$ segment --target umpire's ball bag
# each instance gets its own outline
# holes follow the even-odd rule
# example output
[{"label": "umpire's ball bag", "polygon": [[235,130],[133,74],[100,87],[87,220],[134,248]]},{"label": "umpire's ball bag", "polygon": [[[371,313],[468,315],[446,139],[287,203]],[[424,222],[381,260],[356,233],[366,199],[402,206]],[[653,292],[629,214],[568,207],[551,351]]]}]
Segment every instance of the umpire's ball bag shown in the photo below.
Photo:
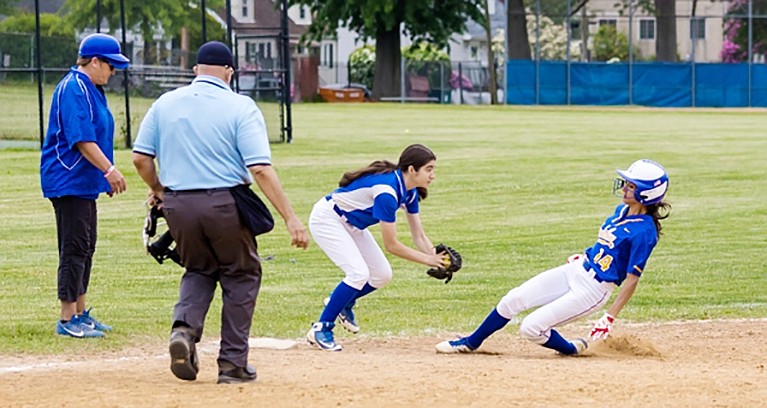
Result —
[{"label": "umpire's ball bag", "polygon": [[242,184],[229,189],[235,201],[241,221],[255,236],[270,232],[274,227],[274,220],[272,215],[269,210],[263,202],[252,190],[248,184]]}]

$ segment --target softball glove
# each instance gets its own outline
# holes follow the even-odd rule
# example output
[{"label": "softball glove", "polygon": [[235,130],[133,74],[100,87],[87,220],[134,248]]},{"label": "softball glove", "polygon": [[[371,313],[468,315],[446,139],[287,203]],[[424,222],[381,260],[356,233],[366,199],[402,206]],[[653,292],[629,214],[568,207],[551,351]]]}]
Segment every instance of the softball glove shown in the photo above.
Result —
[{"label": "softball glove", "polygon": [[444,254],[444,267],[436,268],[431,268],[427,270],[427,274],[435,279],[444,280],[446,284],[452,280],[453,274],[461,269],[462,265],[462,258],[459,252],[450,247],[443,244],[438,244],[435,248],[435,252],[438,254]]}]

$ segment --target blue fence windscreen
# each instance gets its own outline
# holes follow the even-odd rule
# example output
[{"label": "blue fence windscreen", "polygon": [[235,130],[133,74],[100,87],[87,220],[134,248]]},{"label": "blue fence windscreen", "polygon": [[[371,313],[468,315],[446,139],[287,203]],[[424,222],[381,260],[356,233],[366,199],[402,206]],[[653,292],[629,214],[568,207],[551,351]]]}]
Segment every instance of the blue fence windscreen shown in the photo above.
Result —
[{"label": "blue fence windscreen", "polygon": [[638,105],[660,107],[767,107],[767,64],[737,64],[709,63],[684,64],[680,63],[589,63],[557,61],[542,61],[538,63],[528,60],[512,60],[507,63],[507,104],[580,105]]}]

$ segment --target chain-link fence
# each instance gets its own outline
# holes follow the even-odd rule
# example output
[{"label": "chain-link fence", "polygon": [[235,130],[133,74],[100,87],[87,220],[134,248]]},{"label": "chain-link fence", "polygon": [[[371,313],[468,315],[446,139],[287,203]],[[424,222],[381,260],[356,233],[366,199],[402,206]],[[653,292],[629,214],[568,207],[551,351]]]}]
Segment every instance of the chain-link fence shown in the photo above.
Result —
[{"label": "chain-link fence", "polygon": [[[452,62],[448,61],[419,61],[403,59],[400,72],[400,94],[395,96],[383,97],[381,101],[434,103],[449,104],[489,104],[491,100],[490,96],[491,88],[489,71],[485,65],[477,61]],[[338,69],[349,74],[342,84],[352,88],[362,89],[368,96],[373,86],[373,72],[352,68],[346,65],[344,69]],[[496,91],[499,95],[498,100],[502,101],[502,70],[498,69]]]},{"label": "chain-link fence", "polygon": [[767,51],[767,2],[750,0],[709,1],[675,0],[660,2],[642,2],[635,0],[568,0],[560,7],[538,0],[525,13],[530,51],[526,58],[525,51],[509,50],[507,102],[521,104],[634,104],[658,106],[767,106],[767,95],[765,55]]},{"label": "chain-link fence", "polygon": [[[0,141],[9,146],[39,146],[40,136],[38,110],[43,109],[43,125],[46,129],[53,90],[58,82],[76,62],[79,42],[77,38],[40,36],[41,51],[42,103],[38,105],[37,74],[37,59],[34,34],[0,33],[0,88],[3,113],[0,117]],[[119,72],[111,78],[105,88],[108,92],[108,102],[115,118],[115,145],[119,147],[130,146],[145,113],[155,98],[166,92],[189,84],[194,78],[192,67],[196,60],[196,53],[173,47],[170,40],[145,44],[129,42],[122,51],[132,60],[126,74]],[[235,48],[239,68],[232,84],[235,91],[253,98],[263,112],[270,141],[275,142],[286,142],[287,121],[284,104],[285,70],[279,56],[269,59],[250,58],[244,54],[240,55]],[[125,95],[124,81],[128,78],[128,95]],[[276,44],[280,38],[273,38]]]}]

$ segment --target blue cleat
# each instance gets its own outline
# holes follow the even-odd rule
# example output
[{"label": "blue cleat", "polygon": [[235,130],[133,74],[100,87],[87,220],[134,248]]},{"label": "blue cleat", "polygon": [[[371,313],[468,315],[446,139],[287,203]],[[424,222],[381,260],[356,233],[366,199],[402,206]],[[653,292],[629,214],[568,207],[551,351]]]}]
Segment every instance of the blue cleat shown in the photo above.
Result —
[{"label": "blue cleat", "polygon": [[84,311],[80,316],[81,320],[83,324],[89,327],[93,330],[104,332],[112,330],[112,326],[107,325],[102,323],[95,318],[90,315],[90,310],[93,308],[88,308],[90,309]]},{"label": "blue cleat", "polygon": [[[353,300],[342,309],[338,316],[338,319],[341,326],[348,331],[354,334],[358,333],[360,329],[353,311],[352,309],[357,302]],[[326,307],[330,300],[328,296],[323,302]]]},{"label": "blue cleat", "polygon": [[444,354],[465,353],[470,353],[476,350],[468,344],[467,337],[463,337],[456,340],[448,341],[444,341],[436,345],[436,352]]},{"label": "blue cleat", "polygon": [[59,320],[56,325],[56,334],[76,338],[100,338],[106,336],[103,332],[93,329],[89,326],[83,323],[80,316],[74,315],[68,322],[64,323]]},{"label": "blue cleat", "polygon": [[342,347],[334,342],[333,329],[336,323],[330,322],[317,322],[312,325],[306,336],[309,343],[316,346],[322,350],[329,351],[341,351]]}]

